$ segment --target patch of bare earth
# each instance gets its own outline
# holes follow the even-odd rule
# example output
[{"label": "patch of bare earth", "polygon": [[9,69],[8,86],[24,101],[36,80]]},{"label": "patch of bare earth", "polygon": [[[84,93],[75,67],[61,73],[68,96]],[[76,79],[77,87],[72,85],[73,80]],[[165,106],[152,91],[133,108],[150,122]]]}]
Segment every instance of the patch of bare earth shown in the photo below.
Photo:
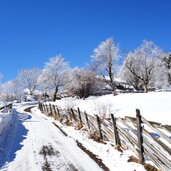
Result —
[{"label": "patch of bare earth", "polygon": [[99,159],[97,155],[94,154],[83,146],[80,142],[76,141],[78,147],[81,149],[92,159],[105,171],[109,171],[109,168],[105,166],[101,159]]},{"label": "patch of bare earth", "polygon": [[[42,147],[39,153],[44,158],[44,162],[42,166],[42,170],[45,171],[61,170],[62,167],[65,167],[65,170],[68,171],[79,171],[70,163],[66,163],[65,159],[63,162],[60,158],[62,158],[63,159],[59,151],[55,150],[54,149],[51,145],[47,145]],[[53,156],[57,162],[58,160],[58,164],[56,163],[55,163],[56,165],[51,161],[50,160]],[[55,166],[55,170],[54,168]]]},{"label": "patch of bare earth", "polygon": [[54,156],[59,154],[59,152],[58,151],[54,152],[54,150],[52,146],[50,145],[48,146],[44,146],[42,147],[40,152],[38,153],[41,155],[42,155],[45,161],[43,164],[42,169],[44,171],[52,171],[50,164],[48,161],[47,155],[48,156]]},{"label": "patch of bare earth", "polygon": [[[146,164],[145,162],[144,167],[147,171],[159,171],[156,167],[150,164]],[[129,156],[131,157],[128,159],[128,162],[131,162],[140,163],[139,159],[133,156]]]},{"label": "patch of bare earth", "polygon": [[31,113],[31,109],[36,106],[31,106],[33,107],[29,107],[24,110],[26,112]]}]

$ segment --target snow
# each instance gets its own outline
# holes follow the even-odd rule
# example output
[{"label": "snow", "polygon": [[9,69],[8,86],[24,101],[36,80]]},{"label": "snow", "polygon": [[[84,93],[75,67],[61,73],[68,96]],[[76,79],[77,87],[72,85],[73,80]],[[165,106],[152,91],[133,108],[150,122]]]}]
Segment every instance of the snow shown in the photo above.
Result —
[{"label": "snow", "polygon": [[21,171],[25,170],[30,171],[37,171],[42,170],[42,166],[43,166],[45,162],[45,158],[40,154],[42,146],[52,146],[54,150],[55,156],[46,156],[52,170],[57,170],[64,171],[68,170],[71,166],[79,170],[86,171],[92,170],[93,169],[99,171],[103,170],[99,166],[84,153],[78,148],[75,142],[72,138],[65,137],[52,123],[46,120],[39,115],[35,113],[32,114],[24,112],[23,109],[27,108],[27,106],[20,106],[22,107],[17,107],[17,111],[20,113],[16,113],[16,124],[14,129],[11,134],[11,139],[13,142],[6,145],[10,148],[6,148],[6,152],[11,154],[5,157],[7,162],[3,166],[1,169],[3,171],[15,171],[13,170]]},{"label": "snow", "polygon": [[64,98],[55,102],[55,104],[64,109],[72,107],[76,108],[79,107],[81,111],[85,111],[89,114],[92,115],[97,114],[103,116],[105,116],[104,115],[108,117],[110,113],[114,113],[116,117],[123,117],[128,116],[135,117],[136,115],[135,111],[136,109],[140,109],[141,113],[141,115],[145,118],[150,121],[159,122],[159,123],[171,125],[171,112],[170,114],[171,108],[170,102],[171,100],[171,92],[150,92],[148,93],[134,93],[120,94],[116,96],[111,95],[99,96],[95,97],[97,96],[90,97],[84,100],[83,99],[69,98]]},{"label": "snow", "polygon": [[0,102],[0,107],[3,107],[5,103],[4,102]]},{"label": "snow", "polygon": [[98,143],[90,139],[89,140],[89,136],[85,136],[85,134],[82,134],[82,136],[80,136],[80,131],[79,133],[71,129],[70,130],[66,130],[71,136],[83,143],[84,146],[98,156],[99,156],[100,160],[101,158],[103,162],[110,170],[125,171],[130,171],[134,170],[141,171],[145,170],[142,165],[137,164],[133,163],[128,163],[129,156],[133,155],[134,154],[129,151],[124,151],[126,152],[122,153],[114,149],[110,144],[111,143],[105,144]]},{"label": "snow", "polygon": [[0,168],[2,165],[2,163],[4,160],[5,159],[4,154],[8,152],[6,152],[7,147],[6,144],[9,139],[9,133],[12,129],[13,119],[13,112],[8,112],[6,113],[0,113]]},{"label": "snow", "polygon": [[[90,157],[79,148],[77,146],[76,141],[81,142],[83,146],[97,156],[110,170],[125,171],[130,171],[134,170],[141,171],[145,170],[142,165],[135,163],[128,163],[129,156],[134,155],[134,153],[129,150],[124,150],[122,153],[114,149],[110,142],[106,144],[98,143],[89,138],[91,133],[82,129],[78,131],[72,126],[68,127],[53,119],[42,114],[35,105],[36,102],[16,103],[13,113],[0,113],[0,171],[11,171],[15,170],[20,171],[26,170],[29,171],[37,171],[41,170],[47,160],[52,170],[57,170],[64,171],[72,168],[83,171],[95,170],[95,171],[102,170]],[[135,117],[135,108],[140,108],[142,116],[148,120],[154,121],[170,125],[171,121],[170,113],[171,109],[170,104],[171,96],[171,92],[151,92],[144,94],[145,93],[120,94],[116,96],[110,95],[90,97],[84,100],[75,98],[64,98],[55,102],[60,108],[69,109],[72,107],[76,109],[78,106],[83,112],[85,109],[88,114],[92,115],[96,114],[104,116],[109,116],[110,113],[114,113],[118,117],[132,116]],[[44,146],[48,148],[52,147],[55,155],[49,156],[45,156],[41,155],[41,151]],[[66,138],[53,124],[52,122],[54,122],[60,126],[68,135]],[[29,107],[34,107],[31,113],[23,111]],[[161,131],[166,132],[166,130],[162,130]],[[169,132],[166,133],[170,136]]]},{"label": "snow", "polygon": [[8,112],[10,113],[0,113],[0,135],[4,134],[3,133],[6,129],[7,128],[8,128],[12,118],[12,112]]},{"label": "snow", "polygon": [[[134,170],[139,171],[143,171],[145,170],[143,166],[139,164],[135,163],[128,163],[129,156],[134,155],[131,151],[127,150],[122,153],[117,150],[114,149],[109,142],[106,144],[98,143],[93,140],[89,138],[89,132],[85,131],[79,131],[74,129],[76,128],[72,127],[68,127],[56,121],[52,118],[45,116],[43,116],[43,117],[52,122],[54,122],[58,124],[68,135],[70,137],[74,140],[76,141],[77,140],[83,144],[84,146],[85,147],[99,157],[103,162],[110,170],[125,171],[132,171]],[[34,113],[36,113],[42,115],[37,108],[35,108],[33,109]],[[78,156],[81,156],[79,155],[81,154],[77,153]],[[96,170],[94,167],[93,170]],[[89,169],[92,170],[92,168]]]},{"label": "snow", "polygon": [[26,95],[26,99],[24,100],[32,102],[36,101],[34,96],[32,95]]},{"label": "snow", "polygon": [[[0,170],[3,171],[15,171],[13,170],[21,171],[25,170],[30,171],[41,171],[45,163],[46,159],[50,165],[51,170],[57,170],[61,171],[72,170],[72,168],[83,171],[91,171],[89,170],[101,171],[102,169],[85,153],[81,149],[77,147],[76,140],[82,143],[87,149],[91,151],[100,158],[103,162],[110,170],[125,171],[133,171],[131,170],[143,171],[145,170],[143,166],[139,164],[126,162],[131,154],[134,154],[127,150],[127,151],[123,153],[119,152],[112,147],[109,143],[105,145],[105,144],[98,143],[90,139],[87,131],[87,133],[75,130],[74,127],[68,127],[63,125],[57,121],[40,113],[37,107],[32,108],[32,114],[23,110],[31,106],[28,102],[28,104],[19,104],[15,107],[17,112],[12,113],[14,114],[13,121],[14,124],[10,133],[8,133],[8,138],[6,142],[4,157],[4,161],[0,160],[1,167]],[[43,146],[52,147],[55,155],[50,156],[46,156],[41,155],[41,151]],[[65,136],[51,123],[54,122],[67,132],[68,136]]]}]

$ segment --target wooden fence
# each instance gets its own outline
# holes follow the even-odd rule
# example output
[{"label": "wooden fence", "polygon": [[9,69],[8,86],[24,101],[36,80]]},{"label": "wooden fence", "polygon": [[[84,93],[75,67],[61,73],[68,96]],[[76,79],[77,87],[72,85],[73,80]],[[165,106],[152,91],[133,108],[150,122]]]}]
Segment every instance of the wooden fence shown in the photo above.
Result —
[{"label": "wooden fence", "polygon": [[2,112],[6,112],[11,111],[12,107],[12,103],[7,103],[9,104],[6,104],[0,107],[0,111]]},{"label": "wooden fence", "polygon": [[[151,123],[141,116],[140,110],[136,109],[136,119],[134,118],[125,117],[124,119],[120,118],[115,118],[113,114],[111,114],[111,118],[105,119],[107,118],[101,118],[96,115],[95,117],[87,114],[86,112],[82,112],[79,108],[76,110],[72,109],[62,110],[57,107],[57,106],[49,104],[44,104],[40,103],[39,108],[42,112],[46,114],[54,117],[57,119],[64,120],[72,122],[76,122],[83,126],[86,126],[92,133],[95,132],[99,134],[99,138],[104,141],[111,141],[114,145],[118,145],[132,150],[139,159],[140,163],[144,163],[145,161],[150,160],[162,171],[171,171],[171,138],[164,133],[168,132],[171,136],[171,131],[169,126],[165,127],[162,127],[158,124]],[[153,130],[152,131],[147,130]]]}]

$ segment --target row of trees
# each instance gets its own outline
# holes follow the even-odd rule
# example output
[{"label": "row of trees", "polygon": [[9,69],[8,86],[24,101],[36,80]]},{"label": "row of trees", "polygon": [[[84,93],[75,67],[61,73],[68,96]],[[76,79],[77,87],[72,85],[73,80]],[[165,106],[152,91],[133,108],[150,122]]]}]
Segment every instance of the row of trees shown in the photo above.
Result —
[{"label": "row of trees", "polygon": [[24,95],[24,90],[28,89],[27,94],[39,96],[44,97],[51,97],[54,101],[57,99],[59,91],[64,92],[71,96],[87,97],[101,87],[110,87],[114,95],[116,94],[116,90],[118,87],[118,83],[116,78],[120,78],[126,85],[133,88],[134,90],[147,92],[151,88],[156,89],[171,86],[171,53],[165,52],[159,47],[150,41],[143,41],[141,45],[136,49],[128,53],[124,58],[122,57],[118,46],[114,42],[112,38],[110,38],[105,41],[100,43],[97,48],[94,49],[94,53],[91,58],[91,63],[88,67],[84,68],[70,68],[69,65],[61,55],[58,55],[54,57],[49,59],[42,70],[37,68],[31,69],[26,69],[19,71],[16,80],[8,81],[7,83],[1,84],[1,99],[8,100],[21,99]]}]

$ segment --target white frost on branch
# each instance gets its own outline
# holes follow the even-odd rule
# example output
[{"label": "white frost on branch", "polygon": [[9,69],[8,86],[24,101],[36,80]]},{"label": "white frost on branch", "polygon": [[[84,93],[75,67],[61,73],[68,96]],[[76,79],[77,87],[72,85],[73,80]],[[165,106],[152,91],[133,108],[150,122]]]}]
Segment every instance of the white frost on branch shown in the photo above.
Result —
[{"label": "white frost on branch", "polygon": [[[94,55],[92,56],[93,70],[94,70],[99,74],[103,76],[104,80],[104,82],[110,86],[114,94],[115,94],[116,89],[116,85],[114,77],[115,76],[118,65],[118,60],[120,56],[119,55],[119,49],[117,45],[114,42],[112,38],[110,38],[105,41],[100,43],[98,47],[94,49]],[[108,80],[107,81],[105,76],[109,76],[110,79]]]},{"label": "white frost on branch", "polygon": [[66,76],[66,73],[69,68],[68,61],[67,63],[61,55],[57,55],[57,56],[50,58],[48,62],[46,63],[44,68],[39,78],[39,83],[44,87],[44,91],[53,91],[53,100],[55,101],[57,97],[57,94],[59,90],[59,88],[63,86],[64,80]]}]

